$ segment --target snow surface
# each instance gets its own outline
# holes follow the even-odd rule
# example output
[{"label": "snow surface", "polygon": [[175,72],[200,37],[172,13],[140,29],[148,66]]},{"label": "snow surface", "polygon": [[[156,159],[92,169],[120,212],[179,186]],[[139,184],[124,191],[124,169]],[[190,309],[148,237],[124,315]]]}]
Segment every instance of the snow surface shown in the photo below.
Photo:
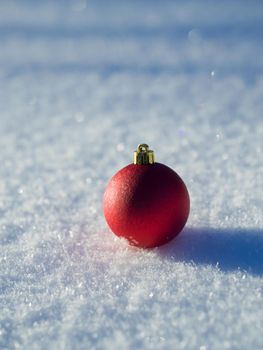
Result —
[{"label": "snow surface", "polygon": [[[263,219],[262,215],[263,65],[263,1],[145,1],[46,1],[2,0],[0,4],[0,304],[0,349],[122,349],[184,349],[188,350],[263,349]],[[101,209],[102,195],[107,182],[114,173],[131,161],[133,151],[140,142],[147,142],[155,151],[157,159],[175,169],[187,184],[191,197],[191,214],[185,231],[170,244],[154,250],[142,250],[130,247],[123,241],[114,237],[106,226]]]}]

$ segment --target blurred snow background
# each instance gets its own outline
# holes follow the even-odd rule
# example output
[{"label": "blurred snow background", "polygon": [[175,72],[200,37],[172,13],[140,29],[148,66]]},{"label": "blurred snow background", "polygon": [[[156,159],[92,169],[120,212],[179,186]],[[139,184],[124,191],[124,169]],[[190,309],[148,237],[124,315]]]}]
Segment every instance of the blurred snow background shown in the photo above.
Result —
[{"label": "blurred snow background", "polygon": [[[203,349],[263,349],[263,219],[262,215],[263,63],[263,1],[156,1],[100,1],[58,1],[0,0],[0,311],[0,349]],[[186,228],[178,239],[158,249],[145,251],[129,247],[111,234],[104,221],[101,209],[102,194],[109,178],[122,167],[131,162],[133,151],[139,142],[147,142],[156,153],[157,160],[172,167],[181,175],[188,187],[192,200],[191,214]]]}]

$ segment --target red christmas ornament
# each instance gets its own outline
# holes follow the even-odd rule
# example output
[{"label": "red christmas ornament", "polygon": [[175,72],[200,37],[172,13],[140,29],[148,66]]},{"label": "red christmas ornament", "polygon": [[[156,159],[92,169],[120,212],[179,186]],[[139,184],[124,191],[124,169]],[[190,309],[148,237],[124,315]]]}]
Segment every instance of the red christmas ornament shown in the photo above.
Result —
[{"label": "red christmas ornament", "polygon": [[110,181],[105,191],[103,203],[104,213],[107,222],[112,231],[118,236],[126,238],[133,245],[145,248],[150,248],[159,246],[168,242],[178,235],[183,228],[188,218],[190,207],[190,201],[187,189],[183,181],[171,168],[159,163],[155,163],[153,151],[149,150],[149,146],[142,143],[134,153],[134,163],[125,167],[115,174]]}]

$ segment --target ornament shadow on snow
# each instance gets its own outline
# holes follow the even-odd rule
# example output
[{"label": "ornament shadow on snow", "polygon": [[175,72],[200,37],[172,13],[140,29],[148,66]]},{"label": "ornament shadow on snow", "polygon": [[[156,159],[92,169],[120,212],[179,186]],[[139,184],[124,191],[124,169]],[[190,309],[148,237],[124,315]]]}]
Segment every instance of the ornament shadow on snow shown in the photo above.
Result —
[{"label": "ornament shadow on snow", "polygon": [[228,272],[237,270],[244,271],[255,276],[263,276],[263,230],[251,229],[226,229],[204,228],[186,228],[183,233],[168,245],[157,248],[158,253],[163,257],[168,258],[178,263],[178,261],[200,265],[206,265],[217,266],[221,271]]}]

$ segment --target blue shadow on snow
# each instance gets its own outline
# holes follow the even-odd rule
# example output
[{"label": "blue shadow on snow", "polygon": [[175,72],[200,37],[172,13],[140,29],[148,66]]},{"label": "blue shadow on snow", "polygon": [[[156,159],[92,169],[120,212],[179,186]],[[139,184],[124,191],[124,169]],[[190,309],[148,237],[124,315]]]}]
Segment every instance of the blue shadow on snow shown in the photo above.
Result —
[{"label": "blue shadow on snow", "polygon": [[245,271],[256,276],[263,276],[263,230],[251,229],[225,229],[203,228],[186,228],[178,237],[169,244],[157,248],[160,255],[175,261],[191,262],[197,264],[217,266],[222,271],[227,272],[237,270]]}]

